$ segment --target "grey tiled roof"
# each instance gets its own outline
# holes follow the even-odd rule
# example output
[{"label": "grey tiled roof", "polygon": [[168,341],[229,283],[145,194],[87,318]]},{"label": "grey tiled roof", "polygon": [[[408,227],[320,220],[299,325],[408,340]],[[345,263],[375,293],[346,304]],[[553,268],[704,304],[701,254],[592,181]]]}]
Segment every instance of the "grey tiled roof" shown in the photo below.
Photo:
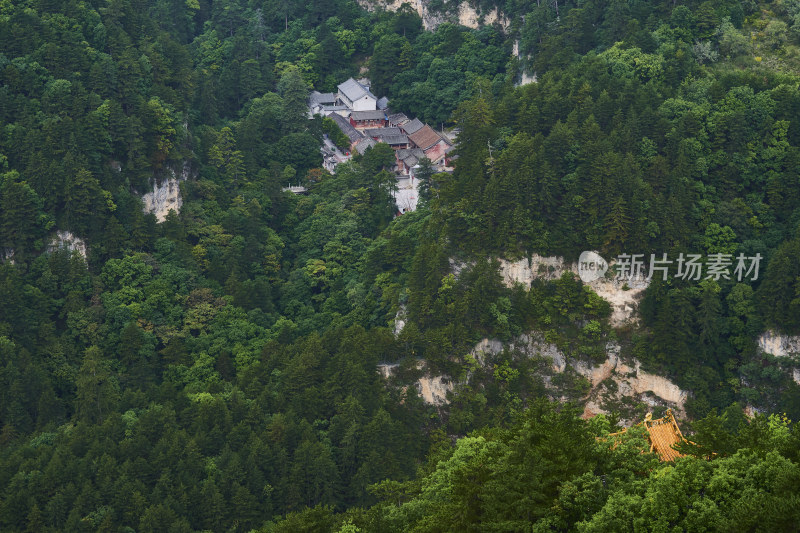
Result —
[{"label": "grey tiled roof", "polygon": [[354,146],[355,150],[362,155],[363,155],[368,148],[375,146],[378,143],[371,138],[365,137]]},{"label": "grey tiled roof", "polygon": [[423,150],[416,148],[411,148],[407,149],[401,149],[397,151],[398,158],[402,159],[408,156],[414,156],[418,158],[422,158],[425,155]]},{"label": "grey tiled roof", "polygon": [[336,95],[332,93],[321,93],[317,91],[314,91],[310,94],[309,99],[310,103],[315,104],[332,104],[336,99]]},{"label": "grey tiled roof", "polygon": [[410,168],[417,164],[421,158],[425,156],[424,152],[418,148],[412,148],[408,149],[403,149],[397,150],[396,154],[398,159],[402,161]]},{"label": "grey tiled roof", "polygon": [[385,116],[384,112],[379,110],[373,111],[352,111],[351,116],[355,121],[374,120],[384,120]]},{"label": "grey tiled roof", "polygon": [[344,111],[350,109],[346,106],[342,105],[323,105],[322,104],[321,109],[323,112],[323,114],[329,114],[338,111]]},{"label": "grey tiled roof", "polygon": [[338,86],[339,91],[352,101],[355,101],[364,96],[365,94],[370,96],[374,99],[376,99],[374,95],[370,91],[357,81],[352,78],[350,78]]},{"label": "grey tiled roof", "polygon": [[416,118],[406,123],[401,126],[404,131],[408,134],[413,134],[420,130],[425,125],[418,119]]},{"label": "grey tiled roof", "polygon": [[329,117],[335,121],[341,130],[349,139],[352,143],[359,139],[363,138],[363,135],[353,127],[347,119],[341,116],[336,113],[332,113]]},{"label": "grey tiled roof", "polygon": [[409,142],[408,136],[404,135],[389,135],[380,137],[380,141],[384,142],[390,145],[408,144]]},{"label": "grey tiled roof", "polygon": [[394,114],[390,114],[388,117],[388,121],[393,125],[400,125],[404,124],[409,121],[408,117],[403,113],[398,113]]},{"label": "grey tiled roof", "polygon": [[400,128],[396,127],[385,127],[383,128],[371,128],[363,130],[364,134],[371,137],[378,137],[390,135],[402,135],[403,133]]}]

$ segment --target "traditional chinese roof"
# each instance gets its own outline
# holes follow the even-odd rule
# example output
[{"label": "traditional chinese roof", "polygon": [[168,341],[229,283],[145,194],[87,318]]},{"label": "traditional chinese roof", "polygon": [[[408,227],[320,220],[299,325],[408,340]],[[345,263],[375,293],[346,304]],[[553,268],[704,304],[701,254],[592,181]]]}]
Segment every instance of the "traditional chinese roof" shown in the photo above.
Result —
[{"label": "traditional chinese roof", "polygon": [[384,110],[388,108],[389,102],[388,98],[384,96],[379,99],[378,98],[377,105],[376,103],[378,109],[383,110]]},{"label": "traditional chinese roof", "polygon": [[372,99],[376,99],[374,95],[370,92],[368,87],[366,87],[352,78],[350,78],[338,86],[339,91],[351,101],[353,102],[361,98],[365,95],[369,95]]},{"label": "traditional chinese roof", "polygon": [[374,111],[353,111],[351,114],[352,119],[356,121],[383,120],[385,119],[385,115],[383,111],[376,110]]},{"label": "traditional chinese roof", "polygon": [[426,125],[416,118],[401,125],[402,129],[408,134],[412,134],[415,133],[421,129]]},{"label": "traditional chinese roof", "polygon": [[348,120],[341,116],[336,113],[332,113],[329,117],[335,121],[341,130],[349,139],[351,143],[363,138],[362,134],[352,126]]},{"label": "traditional chinese roof", "polygon": [[[651,412],[647,414],[645,420],[639,425],[643,425],[647,432],[651,446],[650,451],[656,453],[662,461],[672,461],[685,455],[672,448],[673,445],[685,440],[675,420],[671,409],[668,409],[666,415],[659,419],[653,420]],[[627,432],[627,427],[619,432],[610,434],[609,437],[617,437]],[[619,442],[615,439],[614,448]]]},{"label": "traditional chinese roof", "polygon": [[403,113],[397,113],[388,115],[388,120],[391,125],[398,126],[406,124],[409,120],[407,116]]},{"label": "traditional chinese roof", "polygon": [[380,141],[390,145],[401,145],[408,144],[409,141],[408,136],[400,134],[402,135],[386,135],[379,138]]},{"label": "traditional chinese roof", "polygon": [[651,443],[651,450],[658,454],[662,461],[673,461],[677,458],[684,455],[671,447],[684,440],[684,438],[675,420],[671,410],[668,410],[666,416],[660,419],[652,420],[652,416],[649,412],[643,423],[648,433],[649,439]]},{"label": "traditional chinese roof", "polygon": [[376,137],[391,136],[402,135],[403,133],[400,128],[396,127],[385,127],[381,128],[372,128],[364,129],[363,132],[366,135],[370,137]]},{"label": "traditional chinese roof", "polygon": [[328,116],[334,113],[341,114],[338,112],[347,111],[349,114],[349,107],[342,105],[321,105],[320,108],[323,115]]},{"label": "traditional chinese roof", "polygon": [[427,150],[444,139],[434,130],[427,125],[424,125],[423,127],[414,133],[409,135],[410,140],[418,147],[423,150]]},{"label": "traditional chinese roof", "polygon": [[425,155],[421,149],[417,148],[411,148],[409,149],[403,149],[397,150],[396,155],[398,159],[402,161],[410,168],[414,167]]},{"label": "traditional chinese roof", "polygon": [[367,149],[376,145],[378,143],[370,137],[366,137],[361,140],[357,142],[354,148],[359,154],[363,155]]},{"label": "traditional chinese roof", "polygon": [[321,93],[317,91],[313,91],[309,96],[309,100],[311,104],[334,104],[336,97],[336,95],[332,93]]}]

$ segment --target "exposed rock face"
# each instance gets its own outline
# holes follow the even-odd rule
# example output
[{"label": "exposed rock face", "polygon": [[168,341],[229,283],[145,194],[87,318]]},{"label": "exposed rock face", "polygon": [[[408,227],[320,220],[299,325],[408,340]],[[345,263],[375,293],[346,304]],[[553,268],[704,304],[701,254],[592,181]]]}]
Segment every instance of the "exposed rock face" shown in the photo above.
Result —
[{"label": "exposed rock face", "polygon": [[182,205],[182,199],[180,193],[180,182],[189,178],[190,174],[190,165],[185,161],[179,175],[174,169],[170,168],[168,170],[169,177],[160,181],[156,179],[153,180],[153,190],[143,195],[142,198],[145,212],[154,214],[159,222],[163,222],[170,210],[175,210],[178,214]]},{"label": "exposed rock face", "polygon": [[[552,360],[552,367],[555,372],[564,372],[566,365],[565,355],[560,351],[556,345],[545,341],[540,335],[533,333],[529,335],[525,333],[507,344],[509,350],[517,350],[530,356],[535,355],[547,357]],[[495,355],[503,351],[506,346],[500,340],[484,338],[472,349],[471,354],[479,364],[483,365],[485,361],[485,355]]]},{"label": "exposed rock face", "polygon": [[[638,306],[638,302],[642,294],[649,284],[645,279],[640,280],[624,281],[613,278],[602,277],[587,284],[598,294],[612,305],[611,325],[615,327],[621,327],[628,323],[636,322],[635,312]],[[571,272],[577,275],[578,271],[576,263],[566,263],[563,258],[555,256],[551,257],[545,257],[534,254],[530,260],[526,259],[511,262],[500,258],[500,268],[505,284],[510,287],[519,282],[529,288],[533,279],[554,280],[559,278],[566,272]]]},{"label": "exposed rock face", "polygon": [[470,353],[476,360],[481,365],[485,364],[485,355],[495,355],[503,351],[504,347],[503,343],[496,339],[485,338],[475,345],[475,346]]},{"label": "exposed rock face", "polygon": [[598,295],[610,303],[612,307],[612,313],[610,319],[611,326],[620,327],[630,323],[635,323],[639,320],[636,316],[636,311],[638,307],[638,302],[649,284],[649,282],[643,280],[628,282],[627,283],[614,279],[601,278],[588,284]]},{"label": "exposed rock face", "polygon": [[407,3],[421,16],[423,23],[423,27],[427,30],[435,29],[444,19],[437,14],[431,13],[428,11],[426,3],[421,0],[357,0],[362,7],[370,11],[382,8],[389,11],[397,11],[403,3]]},{"label": "exposed rock face", "polygon": [[484,339],[475,346],[471,353],[479,363],[483,364],[487,355],[496,355],[506,348],[517,351],[528,356],[544,356],[551,359],[553,371],[559,373],[564,372],[569,368],[588,380],[591,388],[585,399],[585,415],[589,416],[607,412],[606,406],[608,402],[625,398],[635,398],[652,406],[659,405],[666,405],[675,409],[679,414],[683,413],[688,394],[666,378],[643,371],[640,362],[633,360],[630,365],[620,358],[620,346],[615,342],[608,343],[606,347],[607,359],[602,364],[595,366],[582,361],[571,361],[556,345],[546,342],[536,331],[529,334],[523,335],[506,344],[494,339]]},{"label": "exposed rock face", "polygon": [[[453,391],[454,387],[454,382],[443,376],[429,376],[425,375],[417,380],[415,387],[425,403],[430,405],[441,406],[449,403],[446,396],[449,391]],[[385,363],[377,365],[377,369],[383,379],[387,380],[391,378],[399,364],[391,364]],[[425,369],[425,361],[420,361],[416,364],[418,369]]]},{"label": "exposed rock face", "polygon": [[399,365],[397,364],[390,364],[386,363],[384,364],[379,364],[377,367],[378,371],[381,375],[381,377],[385,379],[389,379],[393,374],[395,370]]},{"label": "exposed rock face", "polygon": [[433,377],[424,377],[419,379],[416,384],[417,389],[423,399],[427,404],[439,406],[449,403],[446,397],[448,391],[453,391],[453,383],[442,376],[437,376]]},{"label": "exposed rock face", "polygon": [[[800,336],[791,336],[779,334],[773,331],[767,331],[758,337],[758,345],[760,350],[777,357],[785,357],[800,356]],[[800,368],[794,368],[792,371],[792,377],[795,382],[800,384]]]},{"label": "exposed rock face", "polygon": [[71,252],[77,251],[79,254],[85,258],[87,257],[87,248],[85,242],[80,238],[68,231],[58,230],[51,238],[47,247],[47,251],[53,251],[59,249],[65,248]]},{"label": "exposed rock face", "polygon": [[[570,359],[554,344],[547,342],[538,331],[519,336],[507,344],[495,339],[485,338],[474,346],[470,353],[478,364],[486,366],[488,357],[499,354],[506,348],[530,357],[545,357],[551,359],[551,368],[553,373],[573,372],[589,381],[590,391],[584,398],[586,416],[609,412],[611,402],[632,398],[652,406],[661,405],[673,408],[679,415],[683,414],[688,394],[668,379],[642,370],[640,362],[635,359],[629,362],[623,361],[620,355],[620,345],[610,341],[606,346],[607,358],[600,366]],[[443,376],[432,376],[426,375],[417,380],[415,387],[424,401],[431,405],[441,406],[449,403],[446,392],[454,390],[454,382]],[[391,363],[378,364],[377,370],[384,379],[389,380],[394,374],[399,365]],[[417,369],[425,369],[424,360],[417,363]],[[548,388],[550,379],[545,379]],[[551,389],[557,398],[556,389]]]},{"label": "exposed rock face", "polygon": [[395,336],[399,335],[402,331],[405,326],[406,322],[405,315],[405,310],[402,306],[396,316],[394,323],[394,332]]},{"label": "exposed rock face", "polygon": [[800,336],[792,336],[782,335],[772,331],[767,331],[758,337],[758,346],[764,352],[779,357],[783,357],[795,354],[800,355]]},{"label": "exposed rock face", "polygon": [[391,11],[397,11],[403,3],[407,3],[422,17],[423,27],[427,30],[433,30],[444,22],[453,22],[472,28],[498,23],[505,29],[510,25],[510,21],[495,8],[487,13],[478,13],[475,8],[466,1],[459,2],[457,11],[445,14],[428,10],[428,0],[358,0],[359,4],[364,8],[371,11],[382,8]]},{"label": "exposed rock face", "polygon": [[758,414],[763,414],[764,410],[749,404],[745,406],[744,410],[745,414],[748,418],[752,418]]},{"label": "exposed rock face", "polygon": [[498,23],[506,30],[510,24],[510,21],[500,13],[496,7],[487,13],[481,15],[467,2],[463,2],[459,5],[458,16],[458,22],[460,25],[475,29],[479,28],[481,25],[486,26]]},{"label": "exposed rock face", "polygon": [[504,259],[500,259],[500,266],[504,281],[507,286],[512,287],[515,283],[520,283],[529,288],[534,279],[553,280],[560,278],[566,272],[573,272],[577,274],[577,269],[574,265],[570,265],[565,262],[563,258],[555,256],[551,257],[546,257],[533,254],[530,260],[524,259],[512,262]]},{"label": "exposed rock face", "polygon": [[515,86],[520,86],[537,82],[537,77],[536,73],[529,74],[525,66],[530,62],[528,57],[521,56],[519,48],[520,44],[518,40],[514,42],[512,52],[513,56],[520,60],[522,64],[522,70],[519,79],[516,81]]},{"label": "exposed rock face", "polygon": [[[592,388],[586,405],[585,414],[590,416],[594,414],[605,412],[603,405],[603,400],[614,399],[618,400],[627,397],[635,397],[653,406],[661,404],[646,393],[650,393],[677,410],[679,414],[683,413],[688,394],[666,378],[643,371],[639,361],[633,360],[633,367],[625,363],[619,357],[620,346],[615,343],[610,343],[607,347],[608,359],[599,366],[591,366],[581,362],[576,362],[572,366],[578,373],[588,379]],[[609,379],[614,382],[616,391],[610,394],[603,383]]]}]

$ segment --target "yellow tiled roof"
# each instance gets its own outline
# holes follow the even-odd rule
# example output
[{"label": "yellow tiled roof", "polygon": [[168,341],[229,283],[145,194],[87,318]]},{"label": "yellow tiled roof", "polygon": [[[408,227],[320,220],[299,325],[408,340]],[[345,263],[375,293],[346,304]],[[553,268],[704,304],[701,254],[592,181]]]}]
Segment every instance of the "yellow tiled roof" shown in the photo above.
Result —
[{"label": "yellow tiled roof", "polygon": [[652,420],[649,413],[644,421],[644,425],[648,433],[651,444],[651,451],[655,451],[663,461],[673,461],[677,458],[684,455],[671,447],[684,440],[684,438],[675,420],[671,410],[668,410],[666,416],[660,419]]},{"label": "yellow tiled roof", "polygon": [[[672,448],[673,445],[685,440],[675,419],[671,410],[667,410],[666,414],[663,418],[652,420],[652,413],[648,413],[644,421],[642,422],[648,434],[648,438],[651,444],[650,451],[656,453],[662,461],[673,461],[677,458],[685,455]],[[609,437],[617,437],[626,432],[627,428],[619,432],[609,434]],[[612,448],[619,444],[616,438]]]}]

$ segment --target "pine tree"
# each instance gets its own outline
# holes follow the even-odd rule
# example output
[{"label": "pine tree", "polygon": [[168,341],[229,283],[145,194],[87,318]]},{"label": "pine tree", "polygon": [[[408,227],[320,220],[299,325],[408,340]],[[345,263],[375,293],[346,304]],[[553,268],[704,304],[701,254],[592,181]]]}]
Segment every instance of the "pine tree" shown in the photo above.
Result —
[{"label": "pine tree", "polygon": [[285,133],[299,132],[304,130],[307,122],[306,118],[307,110],[308,86],[297,67],[292,66],[284,71],[278,83],[278,91],[282,98],[283,106],[282,104],[281,122],[282,128]]},{"label": "pine tree", "polygon": [[217,142],[209,149],[209,158],[211,163],[221,172],[221,176],[225,179],[226,185],[233,188],[237,187],[239,179],[244,176],[244,169],[242,152],[236,149],[236,143],[233,132],[230,127],[225,126],[220,132],[217,138]]},{"label": "pine tree", "polygon": [[69,183],[67,189],[65,210],[67,217],[67,222],[71,230],[80,235],[86,235],[93,226],[93,221],[100,215],[106,213],[106,198],[104,192],[101,188],[98,180],[87,169],[80,169]]},{"label": "pine tree", "polygon": [[[419,168],[416,169],[414,175],[418,182],[418,188],[419,200],[423,205],[428,203],[434,193],[432,190],[432,178],[434,174],[434,170],[431,161],[427,157],[423,157],[418,161]],[[435,193],[438,197],[438,190]]]},{"label": "pine tree", "polygon": [[14,250],[15,260],[22,260],[28,252],[32,252],[38,240],[44,237],[46,231],[53,224],[42,211],[43,206],[39,197],[27,183],[19,180],[19,175],[13,171],[0,178],[0,248],[10,248]]},{"label": "pine tree", "polygon": [[604,246],[611,254],[617,254],[621,252],[627,239],[631,222],[627,212],[626,202],[622,197],[618,197],[615,201],[611,210],[605,218],[604,225],[605,232],[604,239]]},{"label": "pine tree", "polygon": [[111,371],[108,361],[104,360],[101,350],[95,345],[86,350],[82,365],[76,379],[77,412],[80,419],[92,423],[97,422],[102,423],[104,416],[115,408],[119,393],[117,382]]}]

